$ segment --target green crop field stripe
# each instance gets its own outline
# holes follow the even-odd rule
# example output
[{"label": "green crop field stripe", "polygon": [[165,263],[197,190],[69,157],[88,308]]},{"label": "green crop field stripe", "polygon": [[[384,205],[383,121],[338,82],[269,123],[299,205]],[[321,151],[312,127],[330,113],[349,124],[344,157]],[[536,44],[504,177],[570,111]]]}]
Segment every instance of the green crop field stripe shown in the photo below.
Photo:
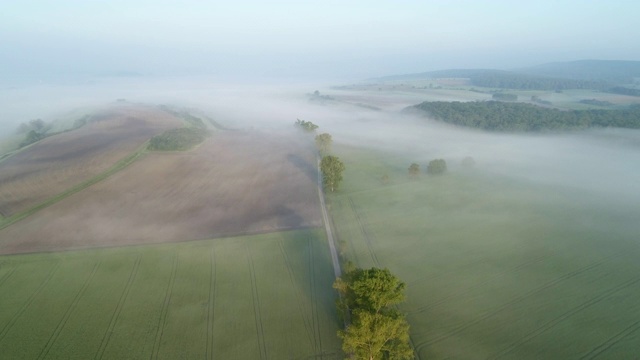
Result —
[{"label": "green crop field stripe", "polygon": [[[435,279],[441,278],[446,276],[457,272],[457,269],[451,269],[448,271],[442,271],[434,274],[430,276],[423,277],[415,280],[406,285],[412,287],[417,286]],[[503,271],[509,273],[514,271],[518,271],[531,265],[533,265],[546,259],[549,255],[543,255],[532,258],[530,261],[529,260],[514,267]],[[482,257],[474,257],[474,261],[467,262],[460,265],[462,267],[468,268],[473,266],[488,263],[492,260]],[[503,250],[500,254],[506,254],[513,250],[511,249],[507,250]]]},{"label": "green crop field stripe", "polygon": [[256,281],[254,264],[249,246],[247,245],[246,249],[247,251],[247,257],[250,270],[250,278],[252,290],[252,295],[254,311],[254,316],[256,328],[256,333],[260,354],[260,359],[268,359],[268,355],[266,347],[265,340],[263,324],[260,309],[260,304],[257,286]]},{"label": "green crop field stripe", "polygon": [[74,298],[72,302],[66,311],[57,327],[51,335],[38,357],[38,359],[42,359],[46,357],[50,350],[52,346],[65,326],[69,318],[91,282],[101,263],[99,262],[94,265],[93,269],[85,281],[83,285]]},{"label": "green crop field stripe", "polygon": [[96,354],[95,359],[100,359],[103,357],[104,353],[114,329],[118,318],[126,300],[132,284],[137,274],[137,273],[141,259],[141,255],[138,255],[134,263],[127,282],[125,286],[114,311],[111,318],[109,325],[104,335],[97,353]]},{"label": "green crop field stripe", "polygon": [[313,330],[311,322],[305,308],[303,298],[299,288],[295,286],[295,281],[294,272],[291,266],[288,256],[285,251],[283,243],[283,239],[281,238],[278,243],[283,256],[284,261],[287,269],[290,280],[294,287],[296,299],[298,306],[309,341],[309,343],[314,345],[314,349],[318,347],[315,345],[316,340],[313,334]]},{"label": "green crop field stripe", "polygon": [[19,265],[12,267],[8,272],[4,274],[2,278],[0,280],[0,288],[4,283],[4,282],[8,280],[14,273],[19,266]]},{"label": "green crop field stripe", "polygon": [[569,310],[534,330],[494,356],[492,359],[497,359],[510,353],[518,347],[539,335],[553,328],[571,316],[595,304],[596,304],[629,287],[640,282],[640,278],[636,278],[625,282],[611,289],[602,292],[596,296]]},{"label": "green crop field stripe", "polygon": [[166,321],[167,316],[172,294],[176,276],[178,263],[178,256],[177,251],[174,255],[174,259],[172,263],[172,268],[170,278],[165,293],[165,297],[156,332],[156,335],[153,349],[150,359],[157,359]]},{"label": "green crop field stripe", "polygon": [[145,153],[145,151],[148,141],[147,141],[133,153],[120,160],[114,165],[103,173],[99,174],[92,178],[84,181],[54,196],[31,208],[0,221],[0,230],[33,214],[47,207],[56,203],[69,196],[79,192],[105,179],[128,166]]},{"label": "green crop field stripe", "polygon": [[636,332],[640,327],[640,321],[637,321],[612,337],[580,358],[580,360],[593,359],[601,355],[614,346],[619,342],[623,340],[630,335]]},{"label": "green crop field stripe", "polygon": [[309,257],[308,261],[309,265],[311,292],[312,309],[313,313],[314,332],[317,339],[317,344],[315,345],[316,351],[322,351],[322,342],[320,328],[318,309],[318,298],[316,284],[315,263],[314,259],[313,244],[312,237],[307,237],[308,244],[309,252],[308,250]]},{"label": "green crop field stripe", "polygon": [[408,311],[409,314],[415,314],[422,313],[429,309],[433,308],[437,306],[445,303],[453,299],[459,298],[473,291],[478,288],[482,288],[485,285],[495,281],[499,278],[505,276],[505,272],[506,274],[513,275],[526,268],[526,267],[541,261],[545,257],[543,256],[538,259],[534,261],[526,262],[526,265],[521,264],[513,268],[505,270],[492,276],[488,279],[484,281],[479,282],[475,282],[472,286],[465,287],[464,290],[451,294],[440,299],[436,301],[417,308],[413,310]]},{"label": "green crop field stripe", "polygon": [[378,259],[372,247],[370,236],[364,225],[361,217],[355,206],[353,199],[349,196],[348,200],[355,217],[365,241],[367,247],[372,260],[377,267],[381,267],[380,266]]},{"label": "green crop field stripe", "polygon": [[34,291],[23,305],[18,311],[5,326],[0,333],[0,343],[14,325],[18,319],[25,311],[39,294],[47,285],[53,277],[56,272],[60,266],[60,262],[57,262],[43,281],[38,288]]},{"label": "green crop field stripe", "polygon": [[213,343],[214,325],[216,286],[216,269],[215,248],[213,245],[210,251],[210,283],[209,296],[208,307],[207,336],[206,359],[214,359],[213,350]]},{"label": "green crop field stripe", "polygon": [[[354,259],[355,264],[360,264],[360,263],[357,252],[354,245],[353,241],[349,240],[348,243],[351,250],[351,253]],[[336,203],[339,204],[340,208],[345,210],[343,211],[349,211],[353,212],[353,209],[350,207],[346,207],[343,200],[337,200]],[[340,235],[338,231],[336,231],[336,237],[340,236]],[[333,221],[333,214],[331,214],[331,218]]]},{"label": "green crop field stripe", "polygon": [[536,294],[537,294],[562,282],[570,279],[600,266],[609,260],[616,257],[621,256],[625,252],[620,252],[604,258],[600,261],[583,267],[560,276],[538,287],[531,290],[524,294],[520,295],[492,310],[479,317],[474,320],[458,326],[448,333],[433,339],[430,339],[417,345],[417,351],[421,350],[425,346],[430,345],[441,341],[456,335],[460,333],[469,327],[498,314],[506,308]]}]

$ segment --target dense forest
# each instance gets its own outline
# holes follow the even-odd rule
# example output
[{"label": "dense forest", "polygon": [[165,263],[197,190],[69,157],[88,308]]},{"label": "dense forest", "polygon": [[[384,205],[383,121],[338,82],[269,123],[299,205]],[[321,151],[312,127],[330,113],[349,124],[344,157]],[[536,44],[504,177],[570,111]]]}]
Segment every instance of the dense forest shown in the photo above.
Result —
[{"label": "dense forest", "polygon": [[417,112],[437,120],[456,125],[492,131],[532,131],[569,130],[596,127],[640,128],[640,105],[635,105],[625,109],[615,110],[601,109],[564,111],[523,103],[508,103],[496,101],[486,101],[484,102],[426,102],[404,109],[409,112]]}]

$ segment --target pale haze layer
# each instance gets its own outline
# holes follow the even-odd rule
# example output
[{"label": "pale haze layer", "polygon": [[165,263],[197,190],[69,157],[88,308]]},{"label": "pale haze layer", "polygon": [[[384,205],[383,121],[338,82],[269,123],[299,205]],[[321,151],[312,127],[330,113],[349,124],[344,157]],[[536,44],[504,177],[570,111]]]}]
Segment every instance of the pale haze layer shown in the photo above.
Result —
[{"label": "pale haze layer", "polygon": [[205,74],[233,80],[278,79],[354,79],[441,69],[474,67],[509,68],[533,65],[546,62],[585,59],[639,60],[640,49],[637,45],[640,29],[636,24],[640,3],[636,1],[486,1],[317,1],[241,1],[225,2],[142,0],[87,1],[83,0],[45,1],[7,1],[0,12],[0,37],[1,41],[0,74],[5,83],[20,79],[73,79],[84,76],[107,75],[190,75]]}]

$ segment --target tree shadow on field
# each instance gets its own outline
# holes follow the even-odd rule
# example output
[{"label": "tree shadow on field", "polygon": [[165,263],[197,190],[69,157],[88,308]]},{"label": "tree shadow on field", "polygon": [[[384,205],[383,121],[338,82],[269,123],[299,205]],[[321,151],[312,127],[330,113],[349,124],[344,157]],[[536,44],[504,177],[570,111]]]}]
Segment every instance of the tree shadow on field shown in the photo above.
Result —
[{"label": "tree shadow on field", "polygon": [[314,162],[310,162],[302,157],[298,155],[294,154],[287,154],[287,160],[291,163],[297,168],[303,171],[314,183],[317,179],[317,167]]}]

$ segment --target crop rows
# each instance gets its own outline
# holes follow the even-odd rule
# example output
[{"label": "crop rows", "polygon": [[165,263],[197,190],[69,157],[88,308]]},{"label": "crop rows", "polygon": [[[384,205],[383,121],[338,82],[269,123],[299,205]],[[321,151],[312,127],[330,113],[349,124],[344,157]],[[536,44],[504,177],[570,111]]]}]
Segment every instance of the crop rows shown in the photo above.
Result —
[{"label": "crop rows", "polygon": [[[407,302],[399,309],[406,312],[411,329],[410,336],[417,358],[510,358],[527,359],[550,358],[631,358],[640,351],[637,341],[640,331],[640,309],[633,304],[640,292],[638,274],[637,224],[625,222],[622,209],[617,214],[601,203],[545,186],[535,186],[518,179],[504,179],[477,169],[463,174],[454,166],[447,175],[406,181],[406,166],[416,160],[393,155],[354,150],[350,147],[336,145],[334,151],[351,167],[338,195],[329,195],[337,236],[345,242],[348,258],[358,266],[386,266],[407,283]],[[393,181],[390,185],[381,184],[378,180],[386,172]]]},{"label": "crop rows", "polygon": [[[456,327],[447,333],[438,337],[416,344],[416,350],[419,351],[424,347],[442,341],[458,334],[470,327],[476,324],[500,313],[510,306],[536,295],[563,282],[571,279],[604,264],[607,259],[603,259],[602,261],[588,265],[570,272],[566,273],[547,282],[540,286],[530,290],[523,294],[517,296],[473,320],[467,322]],[[623,254],[620,253],[614,256],[610,256],[610,258],[621,255]]]},{"label": "crop rows", "polygon": [[56,263],[49,272],[47,276],[37,289],[25,300],[22,306],[15,314],[5,325],[0,332],[0,343],[11,329],[19,318],[29,307],[34,300],[47,285],[53,277],[56,272],[60,266],[60,264]]},{"label": "crop rows", "polygon": [[[326,246],[318,230],[301,230],[292,232],[174,244],[33,255],[13,255],[10,262],[3,262],[4,271],[0,279],[0,300],[12,296],[0,315],[0,352],[8,359],[18,356],[23,346],[28,346],[34,358],[44,359],[76,357],[91,358],[138,357],[151,358],[232,358],[254,356],[262,358],[313,357],[329,359],[339,355],[339,343],[335,334],[338,328],[332,298],[320,295],[319,278],[326,285],[332,277],[331,263],[324,264],[325,253],[317,253]],[[249,295],[249,301],[236,297],[236,293]],[[269,289],[274,283],[280,290],[274,292]],[[41,307],[47,303],[55,304],[54,308]],[[46,323],[38,320],[46,313]],[[287,315],[280,319],[271,314]],[[38,329],[37,334],[29,333],[34,328]],[[64,263],[64,271],[58,270]],[[68,278],[69,273],[78,274]]]}]

